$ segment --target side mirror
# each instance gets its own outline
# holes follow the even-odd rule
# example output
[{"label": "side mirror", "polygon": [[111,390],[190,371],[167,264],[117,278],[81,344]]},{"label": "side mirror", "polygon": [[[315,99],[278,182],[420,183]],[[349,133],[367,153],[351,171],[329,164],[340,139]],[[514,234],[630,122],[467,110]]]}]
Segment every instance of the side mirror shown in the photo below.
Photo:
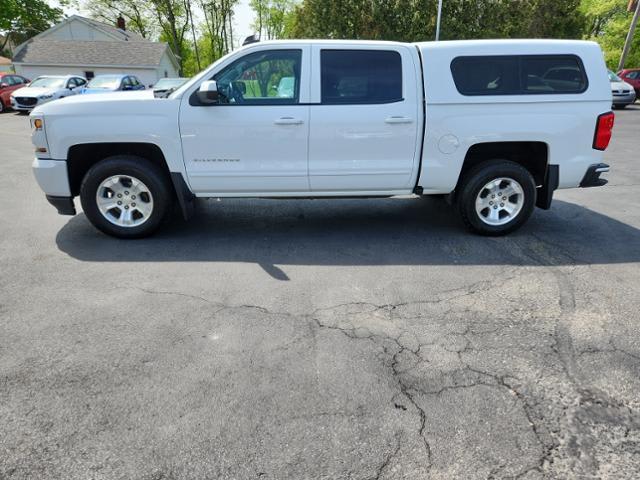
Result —
[{"label": "side mirror", "polygon": [[204,81],[200,86],[197,94],[198,98],[202,104],[208,105],[217,104],[219,101],[219,94],[216,81]]},{"label": "side mirror", "polygon": [[3,82],[1,83],[0,84],[0,89],[1,89],[5,88],[9,86],[8,83]]}]

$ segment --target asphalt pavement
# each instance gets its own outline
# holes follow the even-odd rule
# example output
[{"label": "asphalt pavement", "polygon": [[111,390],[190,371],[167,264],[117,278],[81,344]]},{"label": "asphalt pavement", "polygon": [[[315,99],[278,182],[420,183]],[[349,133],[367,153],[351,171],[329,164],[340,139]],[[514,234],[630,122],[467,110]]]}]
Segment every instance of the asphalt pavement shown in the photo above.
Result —
[{"label": "asphalt pavement", "polygon": [[28,118],[10,113],[0,115],[0,346],[0,479],[258,479],[639,478],[640,466],[640,104],[618,112],[614,138],[605,159],[612,167],[607,187],[559,191],[551,211],[537,210],[525,228],[506,238],[483,238],[468,233],[447,203],[433,199],[329,200],[200,200],[196,217],[189,222],[174,217],[153,239],[119,241],[97,232],[82,215],[62,217],[48,204],[32,176]]}]

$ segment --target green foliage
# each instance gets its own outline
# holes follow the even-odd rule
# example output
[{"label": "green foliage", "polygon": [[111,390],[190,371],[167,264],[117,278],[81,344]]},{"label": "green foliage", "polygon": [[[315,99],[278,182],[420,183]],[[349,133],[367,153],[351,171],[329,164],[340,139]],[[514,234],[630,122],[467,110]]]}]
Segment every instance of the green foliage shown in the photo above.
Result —
[{"label": "green foliage", "polygon": [[[627,0],[582,0],[581,10],[587,19],[587,27],[585,33],[585,38],[597,41],[603,49],[606,63],[611,70],[616,71],[626,36],[630,26],[633,14],[627,11]],[[632,42],[630,52],[625,65],[629,67],[640,67],[640,28],[637,28]]]},{"label": "green foliage", "polygon": [[125,20],[127,29],[138,33],[145,38],[156,38],[158,31],[157,22],[155,22],[151,14],[148,3],[137,0],[72,0],[72,4],[77,7],[82,7],[88,12],[91,17],[108,24],[114,24],[118,16],[122,16]]},{"label": "green foliage", "polygon": [[[295,20],[291,35],[299,37],[311,37],[378,39],[408,41],[432,40],[435,36],[437,5],[437,0],[304,0],[295,10]],[[581,36],[584,18],[578,7],[580,0],[444,0],[440,39],[508,38],[537,37],[574,38]]]},{"label": "green foliage", "polygon": [[251,0],[250,5],[255,13],[255,19],[253,26],[260,35],[262,39],[278,39],[285,38],[288,27],[292,20],[294,0]]},{"label": "green foliage", "polygon": [[0,51],[10,56],[10,52],[6,52],[5,50],[10,40],[13,44],[17,45],[25,41],[29,38],[51,27],[52,25],[61,20],[63,12],[58,8],[53,8],[48,5],[46,1],[40,0],[0,0],[0,32],[4,33],[5,37],[4,41],[0,41]]}]

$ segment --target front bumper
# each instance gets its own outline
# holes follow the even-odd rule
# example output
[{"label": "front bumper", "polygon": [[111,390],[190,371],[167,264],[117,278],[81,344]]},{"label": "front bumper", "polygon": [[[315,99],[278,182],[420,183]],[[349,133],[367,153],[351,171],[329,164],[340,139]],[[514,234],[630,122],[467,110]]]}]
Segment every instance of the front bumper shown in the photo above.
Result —
[{"label": "front bumper", "polygon": [[634,103],[636,99],[636,94],[633,90],[627,94],[613,94],[613,105],[628,105]]},{"label": "front bumper", "polygon": [[39,100],[36,99],[36,103],[32,105],[25,105],[18,102],[15,98],[11,97],[11,105],[13,110],[22,111],[28,112],[32,110],[39,104],[40,104]]},{"label": "front bumper", "polygon": [[607,184],[608,180],[599,177],[603,173],[609,172],[610,166],[603,163],[598,163],[590,166],[584,176],[580,184],[580,187],[584,188],[602,186]]},{"label": "front bumper", "polygon": [[39,185],[46,195],[56,197],[71,197],[70,187],[68,177],[67,162],[63,160],[56,160],[35,158],[32,164],[33,173]]}]

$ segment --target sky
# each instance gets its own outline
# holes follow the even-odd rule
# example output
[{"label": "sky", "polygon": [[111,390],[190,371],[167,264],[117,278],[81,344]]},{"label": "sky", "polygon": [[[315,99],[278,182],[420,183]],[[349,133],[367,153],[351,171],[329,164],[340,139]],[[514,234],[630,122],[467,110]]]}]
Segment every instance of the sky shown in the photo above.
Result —
[{"label": "sky", "polygon": [[[249,5],[249,0],[240,0],[235,9],[234,22],[234,35],[236,44],[239,46],[246,37],[256,33],[251,26],[254,20],[254,15],[252,10]],[[67,15],[77,14],[82,16],[84,11],[73,8],[67,8],[69,7],[63,9]],[[53,6],[60,6],[57,0],[49,0],[49,4]]]}]

